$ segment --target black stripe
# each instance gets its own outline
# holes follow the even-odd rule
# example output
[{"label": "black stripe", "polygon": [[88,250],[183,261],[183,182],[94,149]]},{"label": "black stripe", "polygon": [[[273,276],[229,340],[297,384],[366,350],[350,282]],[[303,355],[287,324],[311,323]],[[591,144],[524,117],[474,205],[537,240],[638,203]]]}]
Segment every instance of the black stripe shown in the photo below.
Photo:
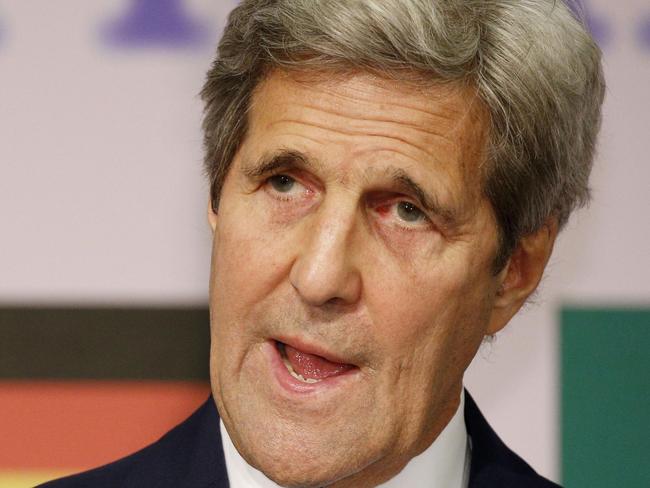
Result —
[{"label": "black stripe", "polygon": [[209,315],[207,309],[194,308],[0,308],[0,379],[117,379],[204,380],[208,378],[209,340]]}]

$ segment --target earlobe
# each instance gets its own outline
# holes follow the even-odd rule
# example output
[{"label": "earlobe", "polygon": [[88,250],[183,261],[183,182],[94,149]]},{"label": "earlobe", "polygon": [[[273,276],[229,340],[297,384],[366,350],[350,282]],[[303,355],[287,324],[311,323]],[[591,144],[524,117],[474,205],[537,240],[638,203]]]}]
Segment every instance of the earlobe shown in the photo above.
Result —
[{"label": "earlobe", "polygon": [[213,206],[213,202],[211,198],[210,198],[208,202],[208,212],[207,214],[208,218],[208,222],[213,232],[215,231],[217,220],[217,214],[214,209]]},{"label": "earlobe", "polygon": [[501,330],[521,307],[537,287],[543,275],[544,270],[551,254],[558,231],[557,218],[551,217],[539,230],[521,238],[503,270],[498,274],[498,284],[491,318],[487,333],[491,335]]}]

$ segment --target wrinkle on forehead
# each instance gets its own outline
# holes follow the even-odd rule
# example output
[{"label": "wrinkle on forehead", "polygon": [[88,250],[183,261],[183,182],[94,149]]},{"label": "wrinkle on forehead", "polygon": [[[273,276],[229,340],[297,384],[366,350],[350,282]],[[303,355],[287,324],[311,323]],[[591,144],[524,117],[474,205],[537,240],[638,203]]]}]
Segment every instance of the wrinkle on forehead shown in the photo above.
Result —
[{"label": "wrinkle on forehead", "polygon": [[[436,157],[429,150],[429,146],[423,143],[419,143],[416,138],[411,139],[401,136],[391,131],[389,126],[384,130],[380,130],[376,127],[366,126],[355,124],[347,117],[343,117],[348,123],[340,126],[334,125],[322,124],[317,122],[304,119],[283,118],[272,122],[267,125],[268,129],[277,126],[282,126],[285,134],[289,135],[292,132],[286,130],[284,126],[294,124],[310,127],[315,129],[352,137],[359,136],[366,138],[377,139],[377,142],[372,147],[382,145],[381,139],[388,139],[401,145],[408,146],[416,152],[423,153],[428,157]],[[388,144],[384,143],[386,149],[418,162],[417,154],[410,154],[404,148],[392,147]],[[446,134],[439,134],[428,131],[420,131],[425,133],[430,136],[437,137],[445,140],[449,145],[456,142]],[[320,144],[322,141],[315,137],[311,137],[304,133],[295,133],[296,137],[304,138]],[[402,131],[406,128],[401,124],[397,123]],[[417,131],[416,127],[408,127],[412,130]],[[391,120],[387,125],[394,124]]]},{"label": "wrinkle on forehead", "polygon": [[[422,86],[404,81],[382,78],[366,72],[352,72],[348,74],[315,72],[293,72],[274,70],[256,87],[256,94],[265,86],[270,92],[268,99],[273,106],[274,117],[270,124],[295,124],[311,125],[318,129],[337,131],[345,135],[364,135],[374,137],[392,138],[397,142],[410,146],[419,153],[425,154],[439,164],[444,164],[428,149],[433,140],[442,141],[454,148],[458,155],[456,163],[464,170],[464,164],[472,162],[483,163],[487,138],[487,113],[473,87],[457,84]],[[276,103],[277,88],[294,84],[296,97],[291,105]],[[303,117],[311,114],[318,120],[318,113],[326,114],[334,119],[344,120],[345,129],[322,125]],[[395,129],[412,131],[412,137],[400,138]],[[252,96],[251,109],[260,103],[259,97]],[[308,98],[301,96],[301,92],[310,94]]]},{"label": "wrinkle on forehead", "polygon": [[[396,110],[403,109],[415,118],[419,116],[435,119],[435,124],[440,130],[430,129],[433,134],[442,134],[446,132],[454,132],[471,118],[475,122],[484,122],[485,114],[475,88],[468,85],[457,83],[434,84],[429,82],[426,86],[407,81],[379,77],[363,71],[352,71],[346,74],[323,72],[300,72],[275,70],[271,72],[258,86],[258,90],[271,80],[285,84],[294,84],[296,88],[311,91],[314,100],[319,96],[330,99],[330,111],[305,102],[304,106],[337,114],[344,111],[349,118],[362,120],[366,119],[367,112],[362,106],[375,105],[377,114],[371,120],[381,122],[394,122],[420,130],[428,130],[411,122],[410,118],[400,118]],[[402,97],[398,98],[391,98],[389,103],[378,103],[374,100],[384,95],[394,96],[398,91]],[[422,104],[423,98],[430,100],[430,104]],[[457,95],[464,100],[462,104],[458,103]],[[380,116],[391,111],[391,117]]]}]

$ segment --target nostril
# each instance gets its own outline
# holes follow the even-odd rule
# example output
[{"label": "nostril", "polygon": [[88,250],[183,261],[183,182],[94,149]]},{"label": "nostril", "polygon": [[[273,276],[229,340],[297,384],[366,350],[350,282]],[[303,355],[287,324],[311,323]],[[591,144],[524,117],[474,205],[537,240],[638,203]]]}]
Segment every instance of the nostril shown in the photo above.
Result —
[{"label": "nostril", "polygon": [[326,305],[334,307],[339,307],[347,304],[346,300],[340,297],[334,297],[330,299],[324,304]]}]

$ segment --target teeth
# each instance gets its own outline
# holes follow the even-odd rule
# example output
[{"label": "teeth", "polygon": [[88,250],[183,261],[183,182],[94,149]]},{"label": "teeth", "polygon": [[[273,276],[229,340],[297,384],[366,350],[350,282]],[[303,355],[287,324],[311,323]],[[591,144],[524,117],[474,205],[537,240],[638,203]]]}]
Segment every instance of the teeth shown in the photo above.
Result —
[{"label": "teeth", "polygon": [[288,370],[291,375],[295,378],[302,382],[310,384],[316,383],[322,381],[315,379],[309,378],[305,378],[300,374],[295,371],[292,366],[288,359],[284,353],[284,348],[280,348],[282,353],[281,356],[285,366]]}]

